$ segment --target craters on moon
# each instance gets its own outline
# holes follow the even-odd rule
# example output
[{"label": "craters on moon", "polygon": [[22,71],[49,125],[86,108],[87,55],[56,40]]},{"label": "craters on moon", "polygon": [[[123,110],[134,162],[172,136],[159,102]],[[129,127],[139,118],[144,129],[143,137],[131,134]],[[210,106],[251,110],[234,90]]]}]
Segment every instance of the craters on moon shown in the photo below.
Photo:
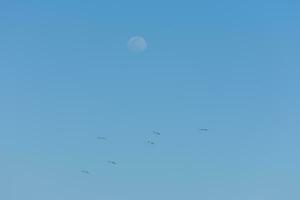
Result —
[{"label": "craters on moon", "polygon": [[127,44],[128,50],[136,53],[143,52],[147,50],[148,46],[146,40],[141,36],[135,36],[130,38]]}]

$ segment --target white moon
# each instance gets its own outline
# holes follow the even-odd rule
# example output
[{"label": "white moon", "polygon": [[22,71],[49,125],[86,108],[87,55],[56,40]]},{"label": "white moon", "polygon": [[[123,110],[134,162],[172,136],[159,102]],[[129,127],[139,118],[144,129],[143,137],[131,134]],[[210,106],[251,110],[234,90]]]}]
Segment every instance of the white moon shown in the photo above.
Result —
[{"label": "white moon", "polygon": [[139,36],[135,36],[130,38],[127,44],[129,50],[133,52],[142,52],[146,50],[148,46],[146,41],[143,37]]}]

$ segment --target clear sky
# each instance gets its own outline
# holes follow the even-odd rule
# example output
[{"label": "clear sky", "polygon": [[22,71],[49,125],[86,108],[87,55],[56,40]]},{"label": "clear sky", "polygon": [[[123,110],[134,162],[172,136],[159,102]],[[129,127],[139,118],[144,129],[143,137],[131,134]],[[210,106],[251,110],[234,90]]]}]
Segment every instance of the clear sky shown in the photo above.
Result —
[{"label": "clear sky", "polygon": [[[300,111],[300,58],[300,4],[298,0],[206,1],[163,1],[65,0],[37,1],[1,0],[0,5],[0,144],[0,200],[162,200],[283,200],[300,200],[300,170],[299,121]],[[141,53],[129,52],[126,45],[129,38],[136,35],[143,36],[148,44],[148,49]],[[115,160],[119,165],[111,167],[106,160]],[[161,131],[161,136],[152,135],[153,130]],[[200,128],[209,128],[207,133],[198,132]],[[155,145],[147,145],[147,140],[155,140]],[[96,140],[98,136],[107,137],[106,141]],[[82,174],[80,170],[89,170],[91,175]]]}]

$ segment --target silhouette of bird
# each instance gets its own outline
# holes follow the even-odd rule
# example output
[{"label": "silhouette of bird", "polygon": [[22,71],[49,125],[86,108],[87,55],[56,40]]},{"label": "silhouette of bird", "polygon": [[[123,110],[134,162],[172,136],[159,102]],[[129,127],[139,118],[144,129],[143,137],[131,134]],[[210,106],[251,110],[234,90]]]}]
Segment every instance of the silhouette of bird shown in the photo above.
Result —
[{"label": "silhouette of bird", "polygon": [[91,173],[89,171],[85,170],[81,170],[81,174],[82,173],[89,175]]},{"label": "silhouette of bird", "polygon": [[162,134],[161,133],[157,131],[153,131],[153,135],[154,134],[158,136]]},{"label": "silhouette of bird", "polygon": [[108,162],[107,160],[108,163],[113,165],[117,165],[118,164],[114,161],[109,160]]},{"label": "silhouette of bird", "polygon": [[149,140],[148,139],[147,143],[153,145],[155,144],[153,141]]},{"label": "silhouette of bird", "polygon": [[100,136],[96,138],[99,140],[106,140],[106,137],[102,137]]}]

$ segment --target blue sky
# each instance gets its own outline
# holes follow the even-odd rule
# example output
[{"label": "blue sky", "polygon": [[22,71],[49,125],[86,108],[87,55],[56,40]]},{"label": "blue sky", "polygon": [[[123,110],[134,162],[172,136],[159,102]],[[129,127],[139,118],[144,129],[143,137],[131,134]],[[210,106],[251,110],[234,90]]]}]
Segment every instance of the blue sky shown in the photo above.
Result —
[{"label": "blue sky", "polygon": [[[56,0],[45,2],[35,0],[27,1],[5,1],[0,1],[0,81],[1,87],[0,110],[0,160],[1,164],[0,179],[0,199],[13,200],[67,200],[96,199],[117,200],[121,199],[140,200],[190,199],[223,200],[300,200],[299,118],[300,110],[299,77],[300,5],[298,1],[213,1],[84,1]],[[136,35],[144,36],[148,44],[148,50],[138,54],[130,52],[126,47],[128,39]],[[116,160],[119,166],[109,166],[106,160]],[[200,134],[198,128],[210,128],[207,134]],[[151,133],[157,129],[163,134],[157,138]],[[83,175],[79,170],[90,170],[91,176]],[[97,141],[96,136],[108,137],[107,141]],[[156,141],[154,146],[146,144],[149,139]]]}]

